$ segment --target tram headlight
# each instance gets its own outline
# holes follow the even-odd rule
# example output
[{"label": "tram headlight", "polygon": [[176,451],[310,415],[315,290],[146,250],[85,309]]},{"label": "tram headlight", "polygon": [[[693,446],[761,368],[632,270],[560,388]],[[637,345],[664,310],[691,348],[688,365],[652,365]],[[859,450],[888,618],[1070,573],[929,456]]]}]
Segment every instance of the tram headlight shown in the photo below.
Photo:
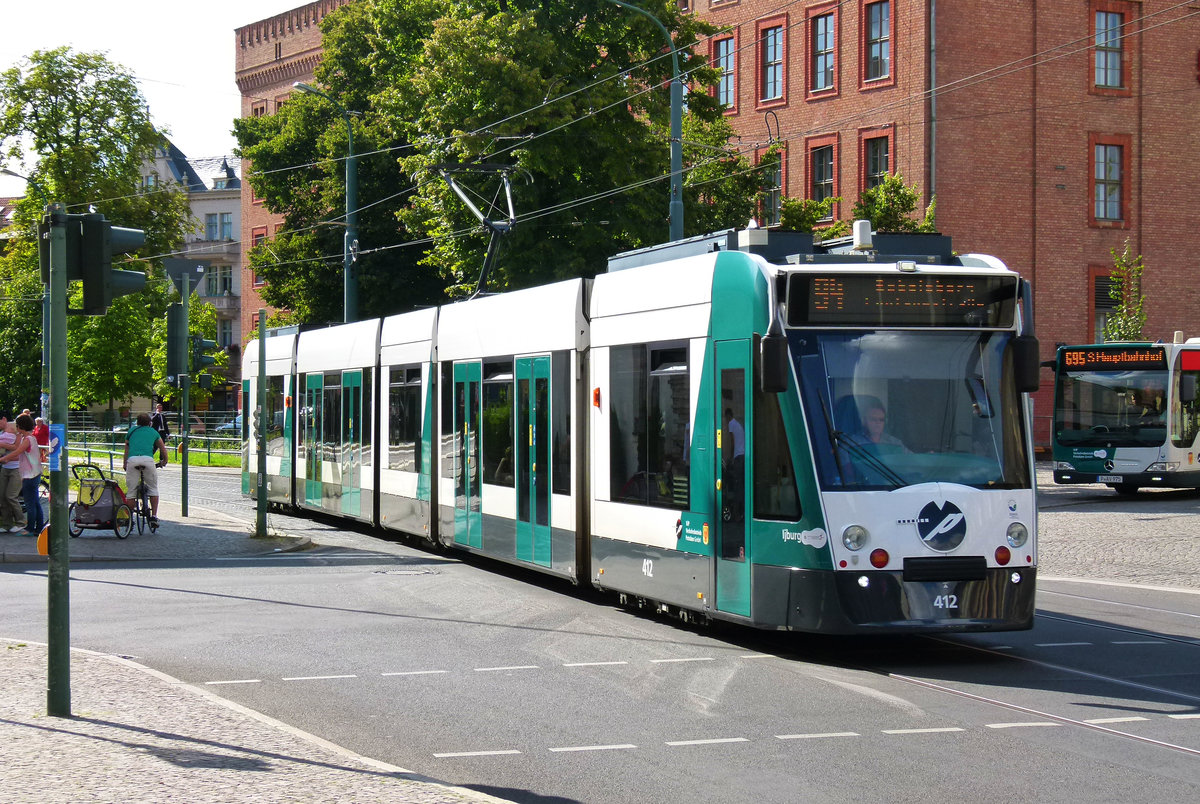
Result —
[{"label": "tram headlight", "polygon": [[1018,548],[1022,546],[1027,542],[1029,534],[1027,529],[1022,523],[1014,522],[1008,526],[1006,534],[1006,539],[1009,545],[1014,548]]},{"label": "tram headlight", "polygon": [[865,527],[857,525],[850,525],[844,529],[842,536],[843,543],[847,549],[854,551],[861,549],[866,543],[869,537],[869,532]]}]

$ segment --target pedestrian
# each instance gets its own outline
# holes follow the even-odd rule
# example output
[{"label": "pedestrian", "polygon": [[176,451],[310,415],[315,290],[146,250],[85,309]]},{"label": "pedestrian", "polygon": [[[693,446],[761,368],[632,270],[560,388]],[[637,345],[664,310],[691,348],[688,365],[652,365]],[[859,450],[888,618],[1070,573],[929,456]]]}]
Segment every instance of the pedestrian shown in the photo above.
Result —
[{"label": "pedestrian", "polygon": [[24,498],[27,514],[27,524],[32,523],[23,533],[29,536],[38,536],[46,524],[45,517],[40,505],[39,492],[42,471],[41,452],[32,434],[35,424],[30,415],[22,414],[16,418],[16,446],[0,458],[0,464],[14,459],[18,461],[21,480],[21,492]]},{"label": "pedestrian", "polygon": [[156,403],[155,411],[151,416],[151,421],[150,425],[159,435],[164,444],[167,443],[169,435],[169,428],[166,421],[162,403]]},{"label": "pedestrian", "polygon": [[[15,458],[0,465],[0,533],[17,533],[25,530],[27,518],[21,507],[20,497],[22,486],[19,461]],[[0,452],[8,452],[14,449],[17,443],[17,433],[15,424],[7,411],[0,411]]]}]

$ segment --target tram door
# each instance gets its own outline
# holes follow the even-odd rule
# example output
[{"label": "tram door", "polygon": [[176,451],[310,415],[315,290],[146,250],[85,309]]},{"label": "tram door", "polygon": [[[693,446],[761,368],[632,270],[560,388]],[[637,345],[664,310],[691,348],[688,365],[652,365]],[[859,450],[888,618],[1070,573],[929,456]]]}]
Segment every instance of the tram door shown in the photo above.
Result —
[{"label": "tram door", "polygon": [[306,375],[303,416],[303,437],[305,448],[305,477],[304,499],[306,504],[319,507],[322,503],[322,432],[324,376],[317,371]]},{"label": "tram door", "polygon": [[453,369],[455,414],[455,523],[454,542],[482,550],[480,431],[481,397],[481,363],[456,363]]},{"label": "tram door", "polygon": [[719,512],[715,545],[716,581],[716,606],[718,610],[744,616],[750,616],[750,561],[748,490],[750,486],[747,470],[748,464],[746,450],[752,425],[748,418],[751,369],[749,340],[716,342],[717,399],[715,409],[717,442],[716,446],[717,508]]},{"label": "tram door", "polygon": [[[250,464],[249,458],[250,446],[248,435],[248,422],[252,420],[252,399],[249,379],[243,379],[242,384],[242,430],[240,434],[242,438],[242,495],[250,495],[251,491]],[[254,465],[257,466],[257,460]]]},{"label": "tram door", "polygon": [[361,511],[362,431],[362,417],[363,413],[362,386],[363,374],[361,370],[343,371],[341,382],[342,443],[341,460],[341,472],[342,490],[341,509],[343,513],[358,517]]},{"label": "tram door", "polygon": [[517,508],[516,558],[545,566],[551,565],[550,509],[550,483],[551,471],[549,451],[550,431],[550,356],[527,357],[515,360],[516,396],[517,400],[515,473]]}]

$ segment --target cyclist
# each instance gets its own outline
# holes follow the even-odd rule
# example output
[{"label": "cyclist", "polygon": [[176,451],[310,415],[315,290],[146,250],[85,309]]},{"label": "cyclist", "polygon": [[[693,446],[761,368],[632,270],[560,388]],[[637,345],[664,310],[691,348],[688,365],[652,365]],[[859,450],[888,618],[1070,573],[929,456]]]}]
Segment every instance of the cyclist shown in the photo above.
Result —
[{"label": "cyclist", "polygon": [[[157,511],[159,500],[157,481],[156,466],[166,466],[168,461],[166,448],[159,434],[151,425],[150,415],[142,412],[137,418],[135,426],[130,430],[126,441],[124,459],[124,467],[126,471],[126,487],[129,494],[133,494],[139,480],[138,469],[142,469],[143,481],[146,486],[151,506],[150,524],[157,527]],[[156,464],[154,460],[154,454],[157,450],[162,460]]]}]

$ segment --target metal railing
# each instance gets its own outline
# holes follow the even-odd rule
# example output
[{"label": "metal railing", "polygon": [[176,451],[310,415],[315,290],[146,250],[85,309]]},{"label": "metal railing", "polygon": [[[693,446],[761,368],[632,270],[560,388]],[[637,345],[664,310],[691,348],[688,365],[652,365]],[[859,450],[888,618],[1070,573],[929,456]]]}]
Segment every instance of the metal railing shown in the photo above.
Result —
[{"label": "metal railing", "polygon": [[[71,453],[80,454],[90,463],[107,460],[109,470],[115,471],[115,466],[122,462],[126,437],[125,431],[103,430],[70,430],[68,448]],[[213,455],[241,455],[242,449],[240,434],[229,436],[190,435],[188,455],[205,455],[210,462]],[[168,437],[166,447],[177,457],[182,437],[174,434]]]}]

